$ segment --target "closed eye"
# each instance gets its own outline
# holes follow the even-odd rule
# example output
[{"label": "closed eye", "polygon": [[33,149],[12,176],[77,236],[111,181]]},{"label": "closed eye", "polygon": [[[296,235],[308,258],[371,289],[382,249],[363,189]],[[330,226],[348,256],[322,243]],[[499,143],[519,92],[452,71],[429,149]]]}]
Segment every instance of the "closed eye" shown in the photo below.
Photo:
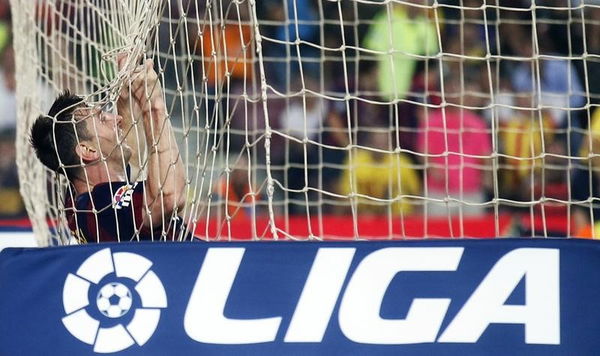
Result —
[{"label": "closed eye", "polygon": [[112,102],[107,102],[107,103],[103,105],[101,110],[106,113],[114,113],[114,106]]}]

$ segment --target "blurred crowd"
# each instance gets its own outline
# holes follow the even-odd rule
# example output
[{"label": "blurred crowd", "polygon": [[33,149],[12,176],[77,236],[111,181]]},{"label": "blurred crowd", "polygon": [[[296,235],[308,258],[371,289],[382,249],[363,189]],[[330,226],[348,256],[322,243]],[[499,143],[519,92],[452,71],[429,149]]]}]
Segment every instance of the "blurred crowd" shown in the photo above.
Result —
[{"label": "blurred crowd", "polygon": [[[435,9],[428,0],[408,0],[401,2],[373,2],[301,0],[263,0],[252,10],[247,1],[167,1],[163,20],[170,24],[159,28],[157,37],[168,102],[177,127],[214,127],[221,135],[218,148],[228,156],[228,171],[214,187],[214,201],[229,199],[229,215],[243,216],[251,213],[252,201],[265,201],[266,164],[270,164],[275,184],[276,209],[285,214],[304,214],[314,211],[325,214],[452,215],[480,215],[493,210],[574,216],[580,227],[588,226],[600,212],[597,207],[600,145],[600,0],[550,0],[542,3],[529,0],[437,0]],[[13,148],[15,121],[14,62],[9,40],[10,17],[6,0],[0,0],[0,105],[4,109],[0,123],[0,192],[18,189]],[[264,157],[264,139],[270,138],[270,157]],[[179,17],[186,14],[185,31]]]},{"label": "blurred crowd", "polygon": [[27,216],[19,190],[19,180],[17,171],[15,142],[17,115],[15,70],[14,52],[11,41],[11,26],[10,5],[8,0],[0,0],[0,7],[0,124],[0,218],[19,218]]},{"label": "blurred crowd", "polygon": [[[412,0],[396,3],[331,2],[307,0],[271,0],[258,3],[256,15],[260,23],[262,64],[268,89],[268,122],[273,131],[270,160],[275,171],[277,201],[285,202],[280,208],[293,215],[314,212],[336,213],[446,216],[451,215],[479,215],[492,211],[573,217],[582,228],[598,217],[594,155],[600,153],[600,111],[595,109],[600,102],[600,2],[591,0],[547,1],[538,8],[529,0],[491,1],[473,0],[438,1],[435,9],[428,0]],[[219,34],[235,38],[227,48],[200,50],[205,66],[217,75],[208,78],[208,87],[227,98],[255,94],[261,71],[257,63],[249,14],[232,5],[222,12],[228,14]],[[248,111],[207,108],[213,112],[224,110],[231,126],[240,129],[240,134],[229,139],[241,149],[264,133],[265,116],[258,104],[248,123]],[[203,27],[199,41],[207,45],[217,32]],[[247,175],[240,174],[239,193],[251,191]],[[237,194],[229,206],[248,207]],[[249,140],[248,128],[258,132]],[[245,163],[232,168],[247,171]]]}]

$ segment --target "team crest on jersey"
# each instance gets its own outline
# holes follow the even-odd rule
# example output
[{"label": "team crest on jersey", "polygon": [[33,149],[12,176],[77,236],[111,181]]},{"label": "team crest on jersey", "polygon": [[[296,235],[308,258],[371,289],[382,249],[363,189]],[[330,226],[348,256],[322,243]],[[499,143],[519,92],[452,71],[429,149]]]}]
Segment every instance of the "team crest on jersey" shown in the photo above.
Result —
[{"label": "team crest on jersey", "polygon": [[132,198],[136,185],[137,187],[137,182],[132,185],[127,184],[120,187],[115,193],[114,198],[115,208],[120,209],[124,207],[128,207],[131,203]]}]

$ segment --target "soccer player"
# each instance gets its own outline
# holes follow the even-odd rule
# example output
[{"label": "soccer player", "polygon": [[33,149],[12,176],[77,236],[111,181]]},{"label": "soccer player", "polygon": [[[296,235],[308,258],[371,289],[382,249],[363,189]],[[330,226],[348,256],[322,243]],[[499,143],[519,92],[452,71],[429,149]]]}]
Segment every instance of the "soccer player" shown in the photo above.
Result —
[{"label": "soccer player", "polygon": [[[136,68],[131,79],[122,91],[117,106],[121,108],[130,108],[132,113],[141,116],[148,157],[145,163],[147,178],[143,181],[131,181],[129,174],[129,161],[136,152],[126,142],[123,131],[124,121],[122,116],[99,108],[86,105],[82,98],[65,91],[54,102],[48,113],[37,118],[31,129],[31,142],[40,161],[49,168],[67,177],[75,193],[66,195],[66,214],[70,230],[80,242],[93,242],[174,239],[180,238],[185,227],[176,213],[184,204],[185,171],[167,114],[160,82],[150,60]],[[117,61],[120,69],[124,66],[126,57],[120,55]],[[125,112],[126,120],[131,120],[130,112]]]}]

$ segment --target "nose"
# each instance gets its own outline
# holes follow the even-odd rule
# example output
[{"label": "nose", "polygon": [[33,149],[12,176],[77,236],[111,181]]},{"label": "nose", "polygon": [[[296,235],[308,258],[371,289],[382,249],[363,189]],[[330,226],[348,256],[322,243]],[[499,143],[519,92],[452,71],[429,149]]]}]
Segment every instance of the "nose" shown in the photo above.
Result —
[{"label": "nose", "polygon": [[115,127],[120,128],[121,128],[121,124],[123,119],[121,115],[109,113],[105,113],[107,120],[114,123]]}]

